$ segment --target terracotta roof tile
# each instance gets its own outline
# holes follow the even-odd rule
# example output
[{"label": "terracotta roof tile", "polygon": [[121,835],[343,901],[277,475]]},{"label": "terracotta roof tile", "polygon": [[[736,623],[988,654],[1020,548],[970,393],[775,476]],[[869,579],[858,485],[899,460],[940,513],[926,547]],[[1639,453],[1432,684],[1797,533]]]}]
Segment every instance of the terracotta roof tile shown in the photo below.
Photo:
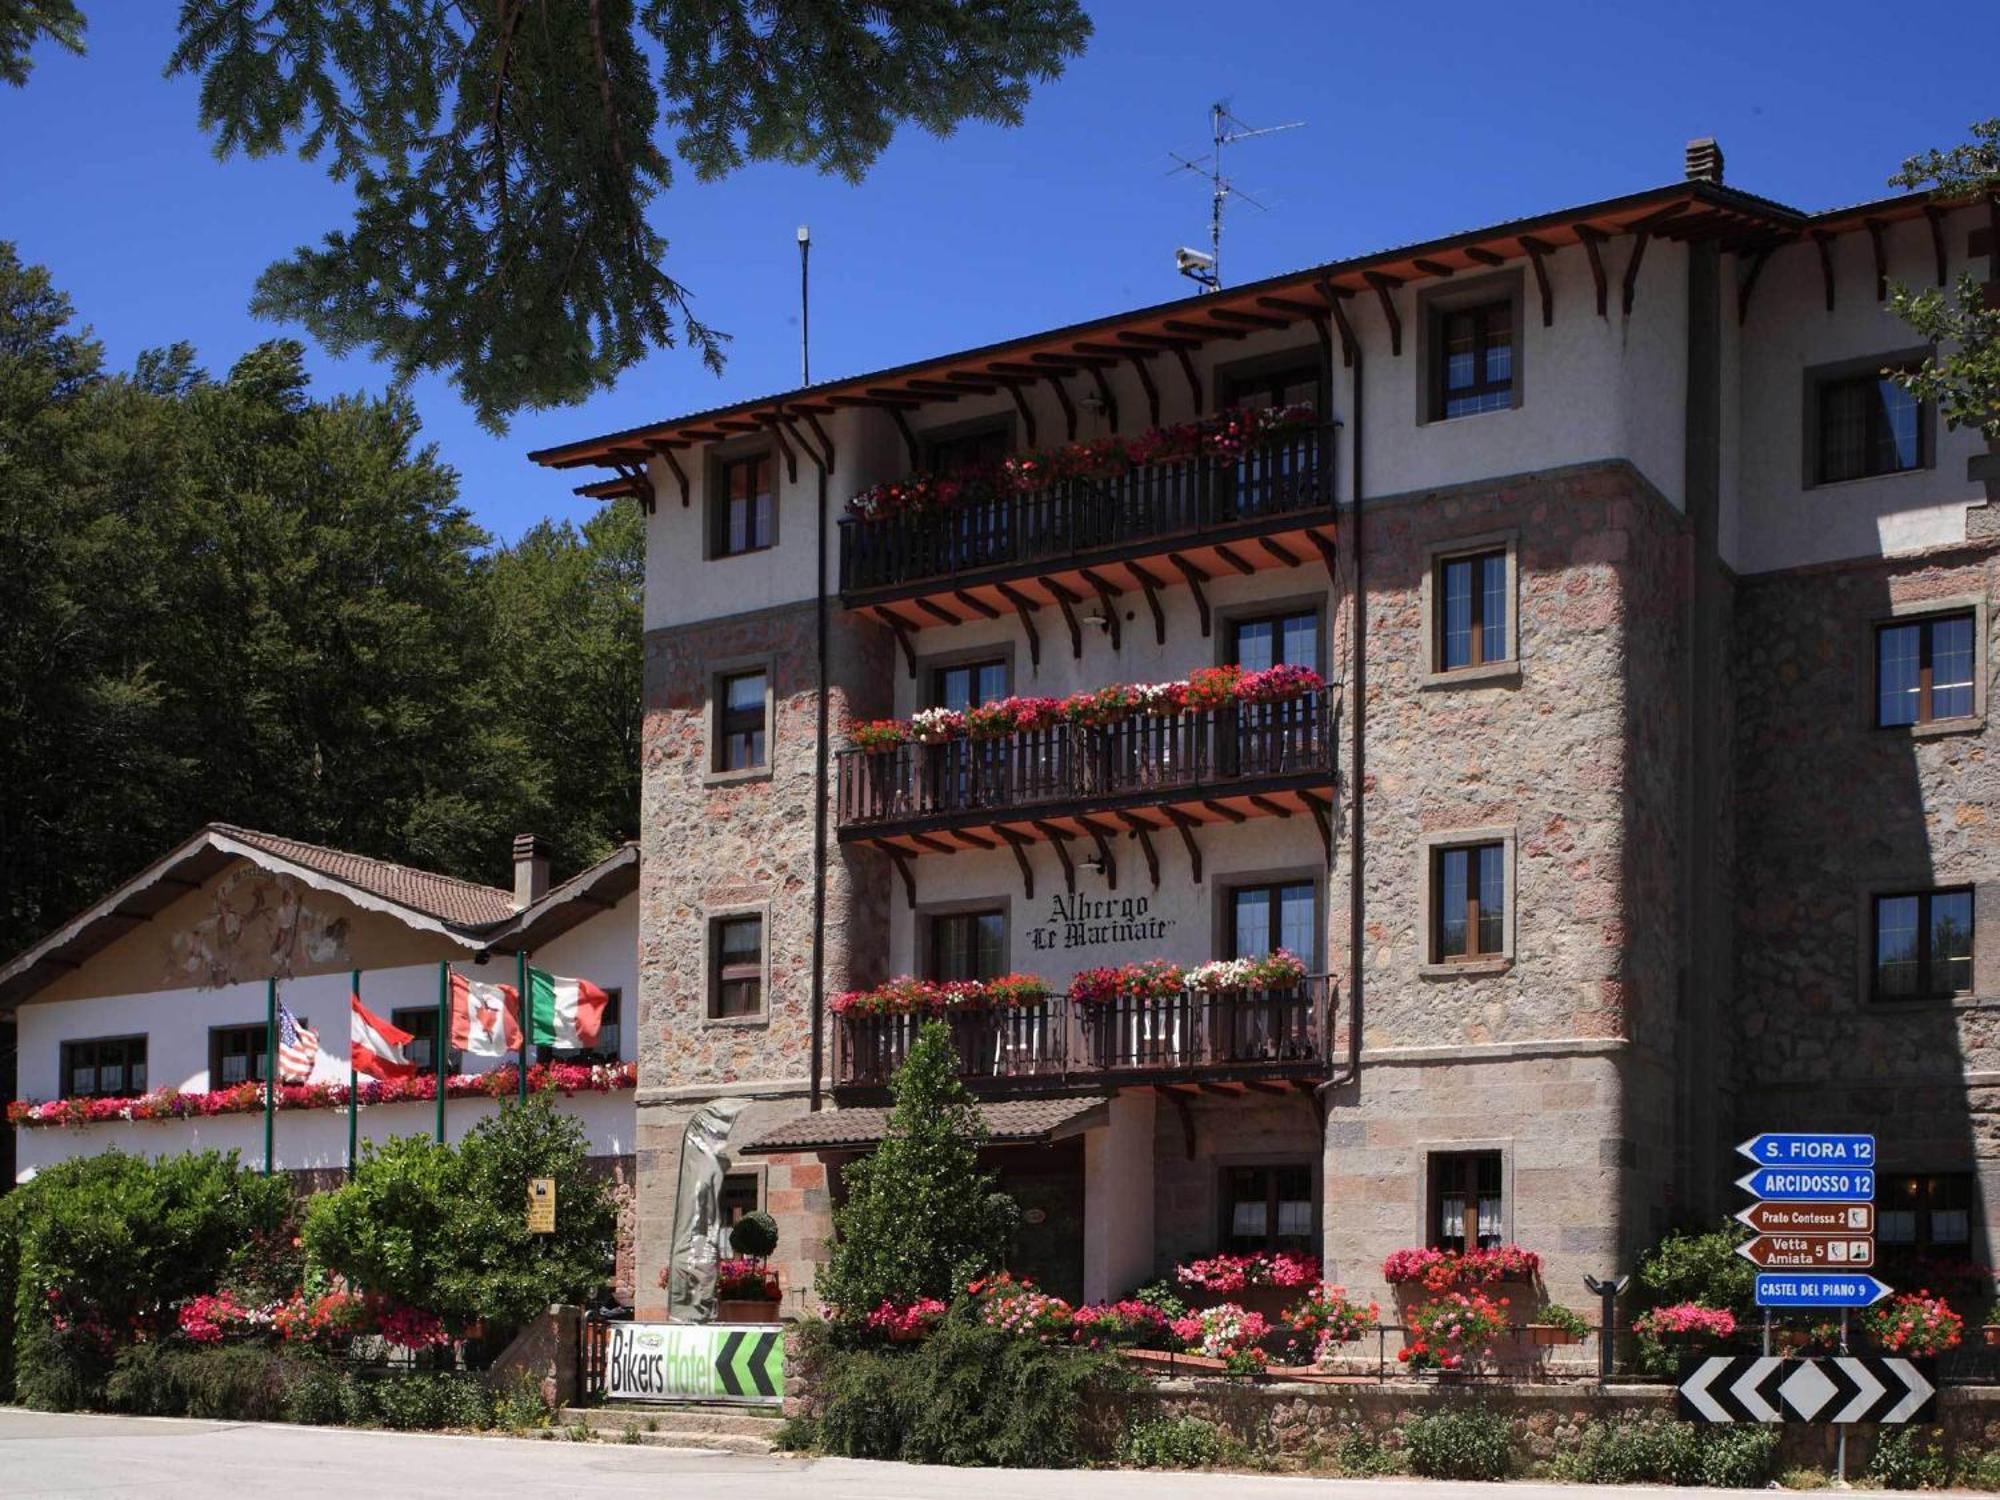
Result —
[{"label": "terracotta roof tile", "polygon": [[[994,1143],[1031,1143],[1057,1139],[1083,1127],[1084,1118],[1108,1103],[1109,1095],[1094,1093],[979,1102],[977,1106]],[[878,1144],[887,1132],[888,1108],[840,1108],[807,1114],[777,1127],[743,1149],[754,1154],[863,1147]]]},{"label": "terracotta roof tile", "polygon": [[450,924],[463,927],[481,927],[504,921],[515,914],[512,892],[357,854],[219,822],[210,826],[218,834]]}]

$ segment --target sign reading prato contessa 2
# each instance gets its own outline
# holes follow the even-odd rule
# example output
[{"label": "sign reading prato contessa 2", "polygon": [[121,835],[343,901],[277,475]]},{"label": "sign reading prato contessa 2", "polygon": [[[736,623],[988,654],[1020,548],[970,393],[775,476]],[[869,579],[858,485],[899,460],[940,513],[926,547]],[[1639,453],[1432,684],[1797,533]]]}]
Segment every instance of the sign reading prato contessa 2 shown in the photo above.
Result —
[{"label": "sign reading prato contessa 2", "polygon": [[784,1376],[784,1331],[781,1325],[613,1323],[606,1354],[605,1387],[609,1399],[769,1404],[782,1403]]}]

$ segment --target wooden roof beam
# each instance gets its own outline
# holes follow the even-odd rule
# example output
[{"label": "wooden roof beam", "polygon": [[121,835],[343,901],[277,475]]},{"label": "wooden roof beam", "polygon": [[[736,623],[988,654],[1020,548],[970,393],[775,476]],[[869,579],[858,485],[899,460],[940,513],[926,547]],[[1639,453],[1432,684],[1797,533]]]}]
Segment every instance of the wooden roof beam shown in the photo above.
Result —
[{"label": "wooden roof beam", "polygon": [[1738,289],[1738,315],[1739,327],[1745,322],[1754,287],[1772,251],[1767,247],[1755,253],[1742,277]]},{"label": "wooden roof beam", "polygon": [[1823,277],[1825,309],[1829,314],[1835,310],[1835,280],[1831,254],[1832,235],[1821,231],[1814,231],[1812,238],[1816,246]]},{"label": "wooden roof beam", "polygon": [[680,463],[673,446],[662,442],[655,442],[649,445],[666,465],[677,481],[683,508],[688,508],[690,504],[690,486],[688,476]]},{"label": "wooden roof beam", "polygon": [[1141,846],[1153,888],[1157,890],[1160,884],[1159,863],[1157,852],[1151,838],[1155,826],[1127,812],[1121,812],[1116,815],[1130,830]]},{"label": "wooden roof beam", "polygon": [[1456,268],[1435,260],[1418,257],[1410,263],[1418,270],[1428,275],[1447,278],[1456,274]]},{"label": "wooden roof beam", "polygon": [[1181,320],[1168,319],[1162,324],[1168,332],[1186,335],[1201,343],[1217,337],[1239,340],[1247,336],[1243,330],[1210,324],[1199,324]]},{"label": "wooden roof beam", "polygon": [[1076,408],[1063,383],[1063,372],[1052,368],[1046,374],[1046,381],[1056,397],[1059,406],[1064,416],[1067,440],[1073,443],[1077,440],[1078,421]]},{"label": "wooden roof beam", "polygon": [[1038,670],[1040,662],[1040,646],[1039,633],[1032,617],[1040,606],[1006,583],[995,584],[996,590],[1013,605],[1029,643],[1032,667]]},{"label": "wooden roof beam", "polygon": [[989,604],[963,589],[954,590],[954,598],[967,608],[984,619],[991,620],[999,618],[999,612]]},{"label": "wooden roof beam", "polygon": [[1306,318],[1315,318],[1323,315],[1323,309],[1312,304],[1278,296],[1261,296],[1257,299],[1260,306]]},{"label": "wooden roof beam", "polygon": [[1130,356],[1130,362],[1138,377],[1148,402],[1151,424],[1155,429],[1161,425],[1161,402],[1159,393],[1147,363],[1152,355],[1135,351]]},{"label": "wooden roof beam", "polygon": [[1875,273],[1875,297],[1878,302],[1886,301],[1888,278],[1883,232],[1885,225],[1879,218],[1869,217],[1863,221],[1870,240]]},{"label": "wooden roof beam", "polygon": [[1086,366],[1096,387],[1102,410],[1107,418],[1111,430],[1115,432],[1119,426],[1118,407],[1116,397],[1110,385],[1106,369],[1115,361],[1101,361]]},{"label": "wooden roof beam", "polygon": [[1122,651],[1122,636],[1120,616],[1115,600],[1115,595],[1120,592],[1101,576],[1088,568],[1080,569],[1080,574],[1098,595],[1100,605],[1114,652]]},{"label": "wooden roof beam", "polygon": [[1066,888],[1073,895],[1076,889],[1075,868],[1068,847],[1068,841],[1071,836],[1067,831],[1047,822],[1036,820],[1032,824],[1054,848],[1064,875]]},{"label": "wooden roof beam", "polygon": [[1507,257],[1489,248],[1475,245],[1462,246],[1462,251],[1468,258],[1481,265],[1489,267],[1497,267],[1504,264]]},{"label": "wooden roof beam", "polygon": [[1331,282],[1322,280],[1316,284],[1327,305],[1339,334],[1342,347],[1343,366],[1350,368],[1354,365],[1359,346],[1353,329],[1347,317],[1343,304],[1345,293]]},{"label": "wooden roof beam", "polygon": [[1175,807],[1162,808],[1163,813],[1179,832],[1190,861],[1194,883],[1201,884],[1203,879],[1203,865],[1201,851],[1193,831],[1193,821]]},{"label": "wooden roof beam", "polygon": [[[1251,328],[1274,330],[1289,328],[1296,319],[1278,317],[1225,307],[1206,308],[1208,316],[1220,322],[1228,322]],[[1259,298],[1260,303],[1268,300]]]},{"label": "wooden roof beam", "polygon": [[975,383],[970,380],[956,383],[939,380],[913,378],[906,383],[908,388],[914,392],[942,400],[954,400],[962,394],[992,394],[998,387],[990,383]]},{"label": "wooden roof beam", "polygon": [[1143,591],[1155,624],[1157,644],[1164,646],[1166,642],[1166,624],[1159,593],[1164,581],[1154,577],[1136,561],[1128,560],[1124,565],[1126,569],[1138,582]]},{"label": "wooden roof beam", "polygon": [[1035,898],[1034,874],[1032,865],[1027,854],[1027,846],[1031,841],[1003,826],[999,826],[994,829],[998,836],[1010,849],[1017,863],[1023,881],[1025,901],[1032,902]]},{"label": "wooden roof beam", "polygon": [[1551,326],[1553,319],[1553,302],[1551,285],[1545,262],[1547,256],[1553,253],[1554,247],[1548,243],[1529,235],[1521,235],[1517,238],[1523,250],[1529,256],[1539,292],[1543,326]]},{"label": "wooden roof beam", "polygon": [[1114,335],[1119,342],[1134,347],[1158,350],[1165,349],[1187,350],[1200,347],[1202,340],[1196,339],[1138,332],[1121,332]]},{"label": "wooden roof beam", "polygon": [[1169,560],[1184,577],[1197,604],[1202,636],[1209,639],[1211,633],[1211,609],[1203,586],[1208,580],[1208,575],[1189,559],[1179,553],[1169,553]]},{"label": "wooden roof beam", "polygon": [[1375,293],[1391,332],[1392,356],[1400,357],[1402,342],[1402,324],[1391,292],[1402,285],[1400,278],[1373,271],[1364,273],[1365,278]]},{"label": "wooden roof beam", "polygon": [[1624,316],[1629,318],[1633,309],[1637,278],[1650,237],[1648,232],[1642,230],[1634,233],[1631,252],[1621,285],[1621,309]]},{"label": "wooden roof beam", "polygon": [[1079,352],[1058,354],[1038,353],[1029,355],[1029,361],[1037,366],[1086,369],[1113,367],[1121,361],[1123,355],[1109,354],[1091,354],[1080,352],[1080,345]]},{"label": "wooden roof beam", "polygon": [[1933,202],[1924,205],[1924,212],[1929,228],[1935,258],[1937,285],[1943,287],[1947,284],[1948,258],[1943,213]]},{"label": "wooden roof beam", "polygon": [[1607,234],[1586,223],[1580,222],[1572,226],[1586,252],[1592,272],[1595,289],[1597,316],[1608,317],[1607,300],[1607,281],[1600,246],[1610,238]]}]

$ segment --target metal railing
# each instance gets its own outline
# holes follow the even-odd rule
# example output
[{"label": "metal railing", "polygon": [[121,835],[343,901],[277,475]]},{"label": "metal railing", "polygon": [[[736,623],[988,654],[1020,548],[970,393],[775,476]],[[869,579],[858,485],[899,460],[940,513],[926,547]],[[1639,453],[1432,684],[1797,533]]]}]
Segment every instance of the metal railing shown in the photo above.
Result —
[{"label": "metal railing", "polygon": [[1139,465],[1108,479],[1063,479],[1040,488],[963,501],[946,509],[878,517],[847,517],[841,523],[840,591],[846,594],[1116,548],[1150,540],[1188,537],[1270,518],[1299,516],[1330,506],[1334,424],[1323,424],[1249,448],[1235,459],[1201,456]]},{"label": "metal railing", "polygon": [[[1163,997],[1092,1004],[1053,995],[1036,1005],[946,1012],[940,1017],[949,1028],[960,1079],[970,1083],[1018,1081],[1083,1082],[1106,1076],[1224,1076],[1277,1072],[1309,1076],[1325,1069],[1333,1053],[1334,976],[1320,973],[1284,990],[1182,991]],[[906,1056],[927,1014],[839,1016],[834,1027],[834,1081],[838,1087],[885,1087]]]},{"label": "metal railing", "polygon": [[1337,693],[1329,686],[1274,704],[1238,703],[1165,715],[1138,715],[1104,727],[1067,722],[981,740],[959,739],[931,745],[906,743],[885,750],[847,748],[838,752],[837,819],[842,829],[987,811],[1011,811],[1134,794],[1187,791],[1300,774],[1332,774],[1336,765]]}]

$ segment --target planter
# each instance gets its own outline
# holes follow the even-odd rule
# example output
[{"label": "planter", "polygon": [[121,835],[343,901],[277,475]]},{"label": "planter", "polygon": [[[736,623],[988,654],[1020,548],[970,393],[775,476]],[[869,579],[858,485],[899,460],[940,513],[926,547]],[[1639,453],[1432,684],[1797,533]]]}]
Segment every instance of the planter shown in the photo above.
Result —
[{"label": "planter", "polygon": [[1529,1342],[1539,1347],[1563,1346],[1580,1344],[1584,1336],[1557,1325],[1530,1323],[1524,1330]]},{"label": "planter", "polygon": [[1176,1372],[1205,1373],[1226,1371],[1226,1361],[1195,1354],[1172,1351],[1143,1349],[1121,1349],[1118,1357],[1132,1363],[1165,1374]]},{"label": "planter", "polygon": [[751,1324],[774,1323],[778,1321],[779,1299],[720,1298],[717,1305],[716,1322],[728,1324]]}]

